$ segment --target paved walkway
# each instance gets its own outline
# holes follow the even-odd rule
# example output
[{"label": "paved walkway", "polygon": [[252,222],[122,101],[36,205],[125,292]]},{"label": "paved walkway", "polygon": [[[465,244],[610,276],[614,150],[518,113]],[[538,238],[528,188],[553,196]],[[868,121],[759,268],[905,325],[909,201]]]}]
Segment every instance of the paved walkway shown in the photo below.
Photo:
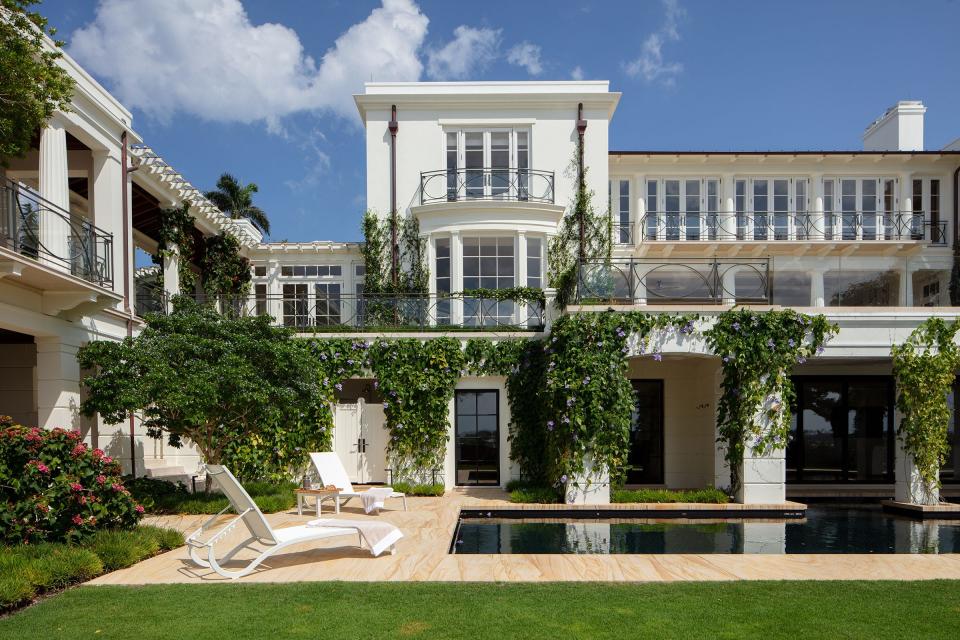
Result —
[{"label": "paved walkway", "polygon": [[[827,580],[846,579],[960,579],[960,554],[942,555],[765,555],[761,554],[575,555],[544,554],[452,555],[448,553],[454,527],[461,508],[508,507],[505,494],[497,490],[466,490],[450,492],[443,498],[408,498],[409,511],[385,511],[379,516],[364,516],[356,499],[342,510],[343,517],[378,517],[396,524],[404,533],[396,555],[374,558],[355,546],[336,546],[357,543],[349,538],[337,538],[292,547],[266,561],[256,571],[239,582],[354,581],[700,581],[771,579]],[[185,548],[181,548],[95,579],[91,584],[113,584],[212,583],[228,581],[208,570],[196,567],[188,560]],[[145,522],[189,532],[195,529],[209,516],[162,516],[147,518]],[[273,527],[301,524],[316,516],[298,516],[295,511],[266,516]],[[398,501],[389,501],[387,505],[399,507]],[[325,511],[323,518],[335,517]]]}]

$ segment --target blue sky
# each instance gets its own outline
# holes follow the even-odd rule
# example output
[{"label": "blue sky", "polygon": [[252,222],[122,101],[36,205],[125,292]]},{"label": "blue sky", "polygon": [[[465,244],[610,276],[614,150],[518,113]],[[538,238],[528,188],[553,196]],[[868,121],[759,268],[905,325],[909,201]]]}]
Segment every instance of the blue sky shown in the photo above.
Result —
[{"label": "blue sky", "polygon": [[441,0],[362,2],[358,0],[47,0],[39,7],[68,43],[68,51],[134,112],[134,129],[195,185],[209,189],[223,170],[261,186],[257,201],[271,216],[274,240],[358,240],[365,189],[362,131],[350,98],[369,79],[607,79],[623,96],[611,128],[611,149],[858,149],[864,127],[898,99],[922,99],[927,106],[925,146],[938,149],[960,136],[959,0],[804,2],[658,0],[615,2],[582,0],[457,2]]}]

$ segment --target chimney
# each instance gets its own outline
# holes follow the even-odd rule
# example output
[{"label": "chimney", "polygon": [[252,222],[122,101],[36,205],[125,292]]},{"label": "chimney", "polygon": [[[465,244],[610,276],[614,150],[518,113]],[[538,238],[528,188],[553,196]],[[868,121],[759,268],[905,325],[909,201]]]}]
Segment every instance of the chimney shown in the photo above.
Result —
[{"label": "chimney", "polygon": [[887,109],[883,115],[868,126],[863,136],[863,148],[867,151],[922,151],[924,147],[923,137],[924,133],[924,114],[926,110],[921,101],[899,101],[897,104]]}]

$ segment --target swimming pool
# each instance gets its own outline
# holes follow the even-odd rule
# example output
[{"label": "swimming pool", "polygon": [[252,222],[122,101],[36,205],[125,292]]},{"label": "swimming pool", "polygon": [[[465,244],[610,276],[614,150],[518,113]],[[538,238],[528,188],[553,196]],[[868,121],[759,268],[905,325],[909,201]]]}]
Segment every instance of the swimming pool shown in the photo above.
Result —
[{"label": "swimming pool", "polygon": [[883,512],[879,506],[811,506],[803,519],[760,520],[752,519],[659,519],[643,518],[593,519],[549,518],[547,511],[536,518],[513,519],[493,518],[461,518],[450,551],[459,554],[728,554],[760,553],[823,554],[960,553],[960,521],[922,522]]}]

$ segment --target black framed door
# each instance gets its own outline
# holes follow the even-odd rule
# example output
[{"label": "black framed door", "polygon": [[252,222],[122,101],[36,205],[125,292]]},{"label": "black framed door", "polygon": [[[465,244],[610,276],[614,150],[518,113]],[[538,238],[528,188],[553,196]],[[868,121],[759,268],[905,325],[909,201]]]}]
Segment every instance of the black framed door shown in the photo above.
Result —
[{"label": "black framed door", "polygon": [[662,484],[664,480],[664,410],[663,406],[664,394],[664,380],[654,379],[632,379],[635,403],[631,420],[630,443],[626,480],[627,484]]},{"label": "black framed door", "polygon": [[786,454],[787,482],[806,483],[886,483],[894,480],[894,382],[891,376],[799,376],[794,378],[796,401],[793,411],[791,435]]},{"label": "black framed door", "polygon": [[462,486],[499,486],[499,390],[458,390],[455,394],[455,456],[456,484]]}]

